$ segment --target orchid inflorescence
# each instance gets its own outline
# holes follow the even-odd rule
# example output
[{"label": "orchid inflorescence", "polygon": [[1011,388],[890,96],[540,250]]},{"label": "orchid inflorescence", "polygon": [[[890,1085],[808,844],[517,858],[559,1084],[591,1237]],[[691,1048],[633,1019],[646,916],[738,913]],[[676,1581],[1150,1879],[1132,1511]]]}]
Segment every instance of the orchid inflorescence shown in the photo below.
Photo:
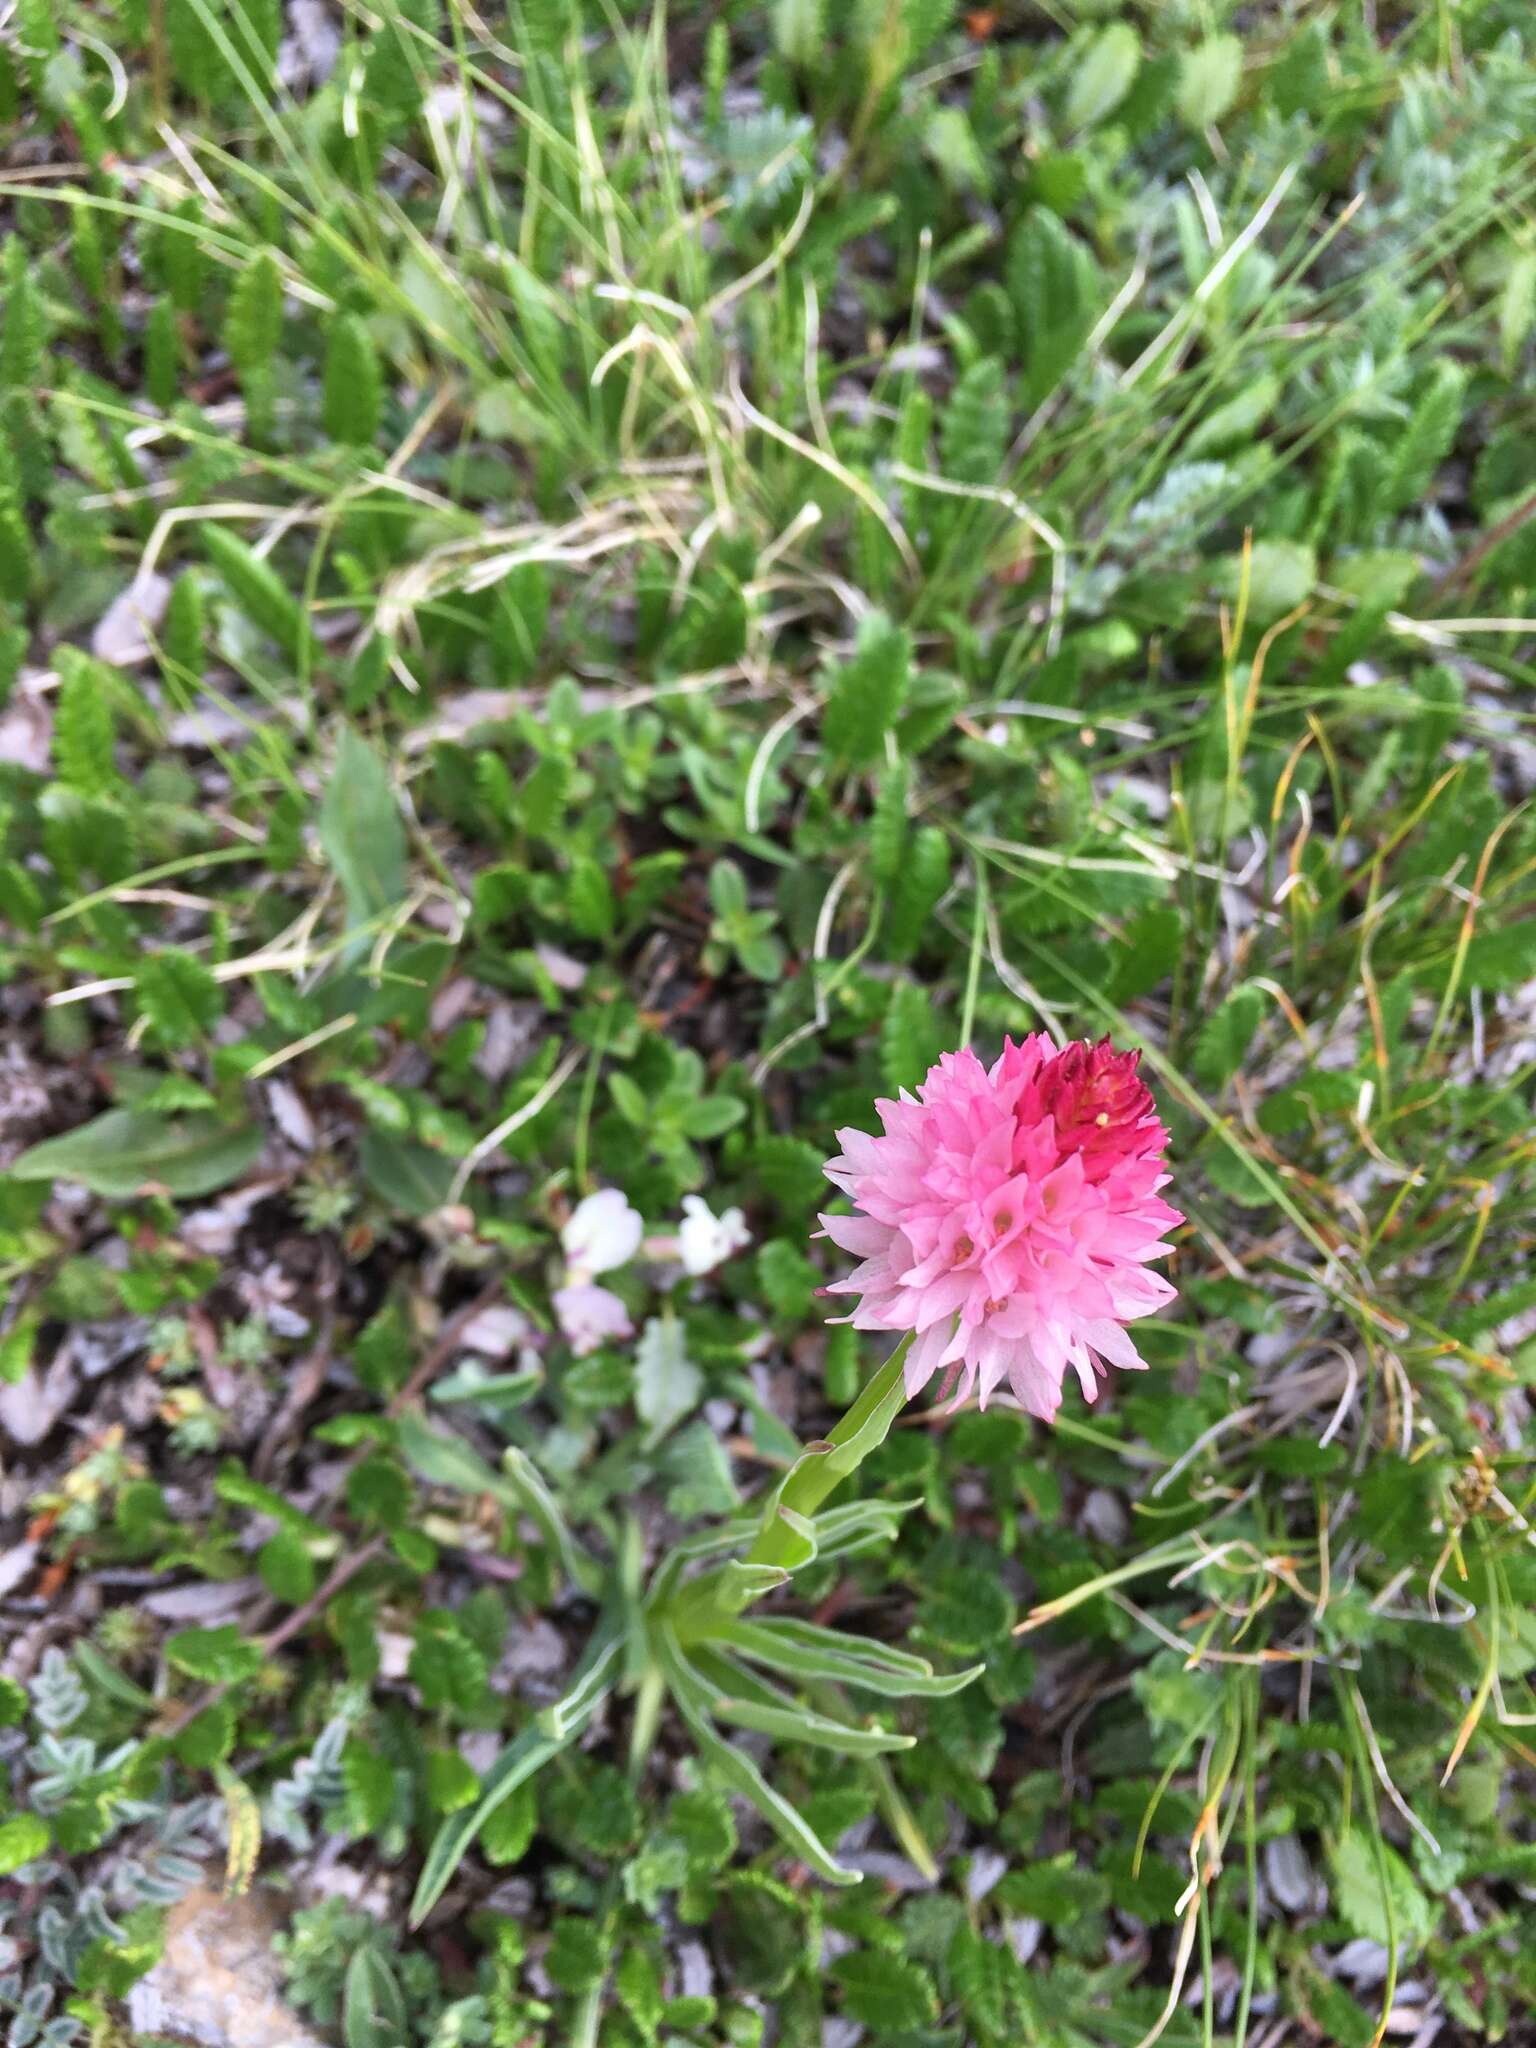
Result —
[{"label": "orchid inflorescence", "polygon": [[913,1332],[904,1367],[907,1392],[914,1395],[939,1372],[958,1401],[975,1393],[981,1407],[1005,1381],[1021,1408],[1049,1422],[1060,1404],[1064,1374],[1070,1365],[1090,1403],[1105,1363],[1129,1370],[1145,1366],[1124,1325],[1173,1299],[1172,1284],[1145,1268],[1168,1250],[1163,1233],[1184,1219],[1159,1196],[1167,1134],[1138,1070],[1139,1054],[1075,1042],[1059,1052],[1042,1033],[1006,1047],[989,1070],[968,1050],[946,1055],[930,1071],[917,1097],[875,1103],[885,1135],[841,1131],[842,1152],[825,1170],[861,1214],[821,1217],[827,1236],[863,1263],[828,1291],[862,1296],[848,1320],[859,1329]]},{"label": "orchid inflorescence", "polygon": [[[603,1602],[599,1620],[567,1694],[528,1723],[486,1777],[478,1803],[444,1822],[417,1887],[415,1919],[430,1911],[489,1813],[583,1730],[614,1689],[635,1695],[631,1759],[642,1758],[668,1695],[711,1771],[760,1809],[787,1847],[831,1883],[857,1882],[718,1722],[867,1758],[910,1745],[912,1736],[850,1717],[833,1703],[849,1690],[909,1700],[952,1693],[980,1672],[938,1673],[912,1652],[789,1617],[745,1618],[745,1610],[814,1558],[849,1554],[890,1540],[909,1504],[877,1499],[826,1509],[827,1498],[884,1439],[901,1406],[938,1376],[942,1393],[984,1406],[1004,1388],[1028,1414],[1053,1420],[1069,1369],[1091,1402],[1107,1369],[1145,1366],[1126,1326],[1172,1300],[1172,1284],[1150,1270],[1182,1216],[1164,1200],[1166,1135],[1133,1051],[1035,1036],[1006,1044],[990,1068],[967,1049],[942,1057],[914,1095],[876,1101],[880,1135],[847,1129],[825,1171],[853,1209],[821,1216],[824,1234],[861,1263],[825,1291],[858,1300],[845,1322],[899,1335],[895,1349],[827,1437],[803,1448],[756,1513],[683,1539],[660,1560],[643,1591],[637,1587],[638,1528],[609,1568],[576,1541],[525,1454],[507,1452],[503,1490],[540,1527],[580,1591]],[[631,1330],[625,1303],[595,1281],[645,1249],[679,1260],[690,1278],[709,1273],[749,1240],[739,1210],[717,1217],[694,1196],[674,1237],[645,1241],[643,1222],[618,1189],[587,1195],[561,1232],[567,1271],[552,1300],[561,1329],[578,1356]]]}]

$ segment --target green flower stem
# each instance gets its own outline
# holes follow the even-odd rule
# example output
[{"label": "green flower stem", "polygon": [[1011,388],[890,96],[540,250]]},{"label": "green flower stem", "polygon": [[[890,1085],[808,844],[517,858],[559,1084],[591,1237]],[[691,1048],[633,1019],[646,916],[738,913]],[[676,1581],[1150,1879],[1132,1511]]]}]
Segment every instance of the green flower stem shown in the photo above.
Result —
[{"label": "green flower stem", "polygon": [[906,1401],[903,1366],[912,1338],[908,1335],[873,1376],[825,1441],[806,1447],[771,1499],[764,1521],[745,1562],[749,1564],[789,1566],[796,1562],[805,1541],[784,1513],[805,1519],[813,1516],[840,1482],[853,1473],[869,1452],[884,1441],[892,1421]]},{"label": "green flower stem", "polygon": [[911,1340],[908,1335],[874,1375],[826,1440],[805,1446],[783,1479],[772,1490],[759,1531],[745,1560],[727,1562],[684,1583],[664,1603],[665,1619],[684,1645],[713,1640],[751,1604],[815,1554],[815,1538],[809,1523],[830,1494],[885,1438],[906,1397],[902,1366]]}]

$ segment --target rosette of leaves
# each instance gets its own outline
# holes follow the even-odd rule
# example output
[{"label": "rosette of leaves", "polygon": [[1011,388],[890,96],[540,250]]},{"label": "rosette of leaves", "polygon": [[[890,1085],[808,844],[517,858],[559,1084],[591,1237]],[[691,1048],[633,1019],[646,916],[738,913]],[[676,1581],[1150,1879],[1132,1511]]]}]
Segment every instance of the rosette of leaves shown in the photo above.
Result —
[{"label": "rosette of leaves", "polygon": [[843,1864],[755,1761],[723,1731],[734,1728],[856,1759],[874,1759],[913,1746],[915,1737],[849,1707],[847,1694],[878,1703],[942,1698],[970,1684],[978,1668],[943,1675],[911,1651],[786,1616],[751,1617],[747,1611],[763,1596],[786,1585],[795,1569],[888,1544],[912,1502],[862,1501],[795,1518],[795,1550],[786,1564],[751,1563],[736,1557],[760,1532],[758,1517],[738,1518],[679,1543],[663,1559],[645,1590],[637,1588],[637,1559],[622,1553],[606,1565],[575,1539],[548,1488],[524,1453],[509,1449],[499,1475],[465,1444],[417,1422],[401,1432],[412,1465],[434,1482],[493,1496],[533,1521],[577,1588],[600,1603],[600,1616],[564,1695],[530,1719],[483,1778],[478,1800],[445,1819],[426,1858],[412,1905],[413,1925],[427,1917],[491,1816],[551,1760],[575,1743],[604,1702],[615,1693],[634,1700],[631,1753],[643,1758],[668,1700],[689,1734],[707,1776],[753,1805],[789,1851],[834,1886],[858,1883],[861,1874]]}]

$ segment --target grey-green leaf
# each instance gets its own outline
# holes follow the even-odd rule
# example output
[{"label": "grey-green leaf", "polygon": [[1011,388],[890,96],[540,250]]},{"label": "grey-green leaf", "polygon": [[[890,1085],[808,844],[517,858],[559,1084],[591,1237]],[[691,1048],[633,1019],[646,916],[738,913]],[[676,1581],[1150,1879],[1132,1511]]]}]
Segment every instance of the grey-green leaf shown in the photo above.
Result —
[{"label": "grey-green leaf", "polygon": [[1178,92],[1178,106],[1181,117],[1191,129],[1203,130],[1216,125],[1234,104],[1241,86],[1243,46],[1235,34],[1216,34],[1183,56]]},{"label": "grey-green leaf", "polygon": [[636,1348],[635,1408],[647,1428],[647,1441],[656,1442],[697,1404],[703,1389],[703,1376],[687,1355],[686,1337],[682,1324],[674,1317],[648,1319]]},{"label": "grey-green leaf", "polygon": [[364,1135],[359,1146],[359,1167],[367,1186],[389,1206],[408,1216],[420,1216],[433,1213],[448,1201],[453,1178],[453,1164],[442,1155],[413,1140],[371,1127]]},{"label": "grey-green leaf", "polygon": [[513,1492],[502,1478],[462,1437],[432,1429],[414,1409],[407,1408],[397,1420],[399,1447],[410,1466],[429,1483],[472,1494],[509,1495]]},{"label": "grey-green leaf", "polygon": [[385,763],[375,749],[348,726],[339,736],[334,766],[320,810],[319,833],[322,847],[337,875],[345,896],[349,926],[366,926],[397,904],[405,891],[406,838],[399,806]]},{"label": "grey-green leaf", "polygon": [[1067,128],[1074,130],[1085,128],[1105,119],[1124,99],[1136,77],[1142,54],[1136,29],[1127,21],[1112,23],[1090,41],[1073,73],[1064,111]]},{"label": "grey-green leaf", "polygon": [[263,1133],[251,1124],[231,1126],[212,1114],[197,1113],[176,1117],[135,1110],[112,1110],[76,1130],[29,1148],[9,1168],[13,1178],[29,1181],[74,1180],[106,1198],[128,1199],[147,1187],[162,1187],[177,1199],[205,1195],[229,1185],[250,1168],[262,1149]]}]

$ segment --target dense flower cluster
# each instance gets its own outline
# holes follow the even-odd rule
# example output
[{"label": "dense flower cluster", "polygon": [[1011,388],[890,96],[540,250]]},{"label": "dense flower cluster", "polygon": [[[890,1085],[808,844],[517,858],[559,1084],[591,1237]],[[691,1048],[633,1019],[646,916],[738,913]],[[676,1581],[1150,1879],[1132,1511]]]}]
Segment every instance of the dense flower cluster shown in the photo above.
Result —
[{"label": "dense flower cluster", "polygon": [[1124,1325],[1165,1305],[1175,1289],[1146,1265],[1169,1250],[1163,1236],[1182,1216],[1160,1197],[1167,1133],[1137,1069],[1139,1054],[1076,1042],[1059,1051],[1041,1034],[1006,1047],[990,1070],[969,1051],[945,1055],[930,1071],[917,1096],[876,1102],[884,1134],[840,1131],[841,1152],[825,1169],[859,1214],[822,1216],[828,1237],[863,1262],[829,1291],[863,1297],[849,1319],[857,1328],[915,1333],[904,1367],[909,1395],[942,1370],[959,1399],[976,1393],[982,1406],[1004,1381],[1022,1407],[1045,1420],[1055,1415],[1069,1366],[1091,1402],[1105,1365],[1136,1369],[1144,1363]]}]

